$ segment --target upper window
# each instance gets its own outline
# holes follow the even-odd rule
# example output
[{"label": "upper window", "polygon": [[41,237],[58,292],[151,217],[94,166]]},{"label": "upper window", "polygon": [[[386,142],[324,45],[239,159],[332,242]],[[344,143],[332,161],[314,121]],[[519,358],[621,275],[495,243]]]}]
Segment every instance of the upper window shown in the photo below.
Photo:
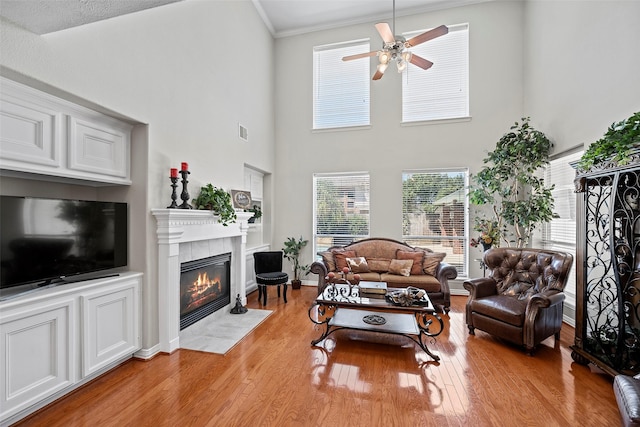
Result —
[{"label": "upper window", "polygon": [[[449,26],[449,33],[445,35],[411,48],[411,52],[416,54],[434,63],[430,69],[424,70],[410,63],[404,74],[402,88],[402,122],[409,122],[469,117],[469,84],[468,23]],[[403,34],[408,39],[425,31]]]},{"label": "upper window", "polygon": [[467,268],[466,255],[469,240],[466,226],[468,210],[467,206],[466,189],[468,185],[468,171],[463,169],[445,170],[405,171],[402,175],[402,229],[404,241],[413,246],[424,247],[431,249],[435,252],[443,252],[447,254],[445,260],[449,264],[455,266],[460,276],[467,276]]},{"label": "upper window", "polygon": [[370,181],[368,173],[346,173],[344,174],[315,174],[313,183],[315,196],[314,205],[314,248],[315,252],[323,251],[334,245],[345,245],[357,240],[369,237],[369,205]]},{"label": "upper window", "polygon": [[370,51],[369,41],[359,41],[313,47],[313,129],[322,129],[370,125],[370,85],[369,78],[370,60],[342,61],[342,57]]}]

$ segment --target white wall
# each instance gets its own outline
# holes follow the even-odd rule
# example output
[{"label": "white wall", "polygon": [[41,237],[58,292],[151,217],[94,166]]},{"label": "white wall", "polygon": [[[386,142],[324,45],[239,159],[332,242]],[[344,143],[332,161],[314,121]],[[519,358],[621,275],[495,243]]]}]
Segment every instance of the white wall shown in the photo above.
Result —
[{"label": "white wall", "polygon": [[[404,169],[469,167],[473,174],[479,170],[486,153],[512,124],[522,116],[523,102],[523,4],[519,2],[492,2],[396,19],[396,33],[432,28],[442,24],[470,23],[470,121],[416,126],[401,126],[401,82],[399,73],[389,70],[380,81],[371,82],[371,129],[312,133],[312,50],[314,46],[370,37],[372,50],[381,43],[373,23],[317,32],[276,40],[276,166],[279,173],[276,179],[276,224],[273,242],[281,244],[287,236],[302,236],[312,239],[312,173],[343,171],[369,171],[371,179],[371,235],[401,239],[401,174]],[[304,262],[314,260],[310,243],[304,254]],[[482,274],[479,266],[472,262],[472,275]],[[471,247],[471,260],[481,254]]]},{"label": "white wall", "polygon": [[640,1],[541,1],[527,1],[525,11],[525,111],[552,140],[555,145],[555,152],[562,152],[579,145],[587,146],[602,137],[607,128],[613,123],[627,118],[640,110],[640,28]]},{"label": "white wall", "polygon": [[[166,207],[170,203],[169,170],[184,161],[189,163],[191,171],[189,189],[192,196],[197,196],[200,185],[210,182],[227,190],[244,187],[244,163],[268,172],[274,172],[274,41],[250,1],[215,1],[188,0],[39,37],[3,20],[0,26],[0,62],[3,74],[42,82],[144,123],[136,132],[142,143],[133,149],[134,186],[107,191],[142,206],[132,212],[132,238],[141,237],[142,242],[133,242],[135,252],[131,254],[131,267],[138,269],[144,265],[145,279],[144,291],[143,348],[150,348],[158,342],[158,314],[156,284],[157,265],[155,223],[149,209]],[[26,182],[21,184],[24,194],[42,192],[64,196],[75,187]],[[250,140],[247,144],[239,140],[237,130],[239,122],[248,128]],[[77,193],[93,191],[80,188]],[[3,182],[2,192],[8,186]]]}]

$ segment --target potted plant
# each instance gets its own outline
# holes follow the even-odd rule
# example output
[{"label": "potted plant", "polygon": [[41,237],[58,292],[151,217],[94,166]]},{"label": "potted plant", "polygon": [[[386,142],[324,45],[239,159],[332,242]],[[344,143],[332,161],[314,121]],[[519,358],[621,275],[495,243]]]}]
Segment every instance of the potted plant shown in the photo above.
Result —
[{"label": "potted plant", "polygon": [[539,177],[539,173],[547,163],[552,146],[549,139],[542,133],[529,125],[529,118],[523,118],[521,123],[516,122],[509,132],[502,136],[493,151],[482,161],[486,164],[478,174],[472,177],[473,182],[470,188],[470,202],[475,205],[491,205],[495,222],[491,224],[499,231],[499,237],[507,246],[526,247],[530,240],[533,230],[538,226],[549,221],[556,216],[553,212],[554,202],[551,191],[554,187],[545,187],[543,178]]},{"label": "potted plant", "polygon": [[252,208],[248,209],[245,209],[245,212],[253,212],[253,217],[249,218],[248,223],[253,223],[262,216],[262,212],[260,206],[254,204]]},{"label": "potted plant", "polygon": [[601,139],[591,144],[585,151],[577,165],[580,170],[587,171],[601,163],[610,161],[618,165],[624,165],[629,163],[635,147],[640,146],[640,111],[626,119],[612,124]]},{"label": "potted plant", "polygon": [[490,220],[483,218],[476,217],[474,220],[474,230],[480,232],[480,236],[477,238],[472,238],[469,244],[473,247],[477,247],[481,245],[484,251],[488,250],[493,246],[499,247],[500,241],[500,229],[496,220]]},{"label": "potted plant", "polygon": [[196,209],[206,210],[207,209],[213,211],[213,213],[219,216],[220,222],[223,226],[227,226],[230,223],[235,223],[236,217],[235,211],[233,207],[230,194],[220,188],[217,188],[210,183],[205,186],[201,187],[200,192],[197,198],[192,200]]},{"label": "potted plant", "polygon": [[308,240],[303,239],[302,236],[298,239],[292,237],[288,237],[284,244],[283,253],[284,251],[284,257],[292,263],[292,269],[294,273],[294,279],[291,281],[293,289],[300,289],[301,283],[300,277],[306,275],[309,271],[309,265],[304,265],[300,264],[300,257],[302,249],[308,244]]}]

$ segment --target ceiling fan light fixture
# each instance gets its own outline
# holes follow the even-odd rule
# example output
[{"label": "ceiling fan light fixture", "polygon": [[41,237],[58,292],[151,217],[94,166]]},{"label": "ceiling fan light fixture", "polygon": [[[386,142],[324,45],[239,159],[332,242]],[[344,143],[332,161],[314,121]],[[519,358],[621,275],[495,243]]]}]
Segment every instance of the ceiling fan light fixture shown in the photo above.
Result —
[{"label": "ceiling fan light fixture", "polygon": [[398,73],[402,73],[406,68],[407,66],[407,62],[403,59],[401,59],[397,61],[397,69]]},{"label": "ceiling fan light fixture", "polygon": [[388,66],[388,63],[380,63],[377,67],[378,72],[383,73],[384,73]]},{"label": "ceiling fan light fixture", "polygon": [[380,64],[385,64],[385,65],[389,63],[391,56],[390,58],[390,53],[385,51],[381,51],[379,54],[379,60]]}]

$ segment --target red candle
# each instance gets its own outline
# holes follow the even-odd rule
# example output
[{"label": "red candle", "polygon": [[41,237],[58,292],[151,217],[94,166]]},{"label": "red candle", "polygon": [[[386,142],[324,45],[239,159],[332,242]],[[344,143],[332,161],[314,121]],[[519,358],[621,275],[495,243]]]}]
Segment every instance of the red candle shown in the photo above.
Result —
[{"label": "red candle", "polygon": [[329,272],[327,276],[329,279],[333,279],[335,277],[335,273],[331,272]]},{"label": "red candle", "polygon": [[173,178],[177,178],[178,176],[178,172],[177,168],[171,168],[170,171],[170,177]]},{"label": "red candle", "polygon": [[344,274],[348,274],[349,272],[349,268],[347,267],[343,267],[343,272]]},{"label": "red candle", "polygon": [[181,165],[181,170],[183,171],[187,171],[188,169],[188,163],[186,162],[182,162]]}]

